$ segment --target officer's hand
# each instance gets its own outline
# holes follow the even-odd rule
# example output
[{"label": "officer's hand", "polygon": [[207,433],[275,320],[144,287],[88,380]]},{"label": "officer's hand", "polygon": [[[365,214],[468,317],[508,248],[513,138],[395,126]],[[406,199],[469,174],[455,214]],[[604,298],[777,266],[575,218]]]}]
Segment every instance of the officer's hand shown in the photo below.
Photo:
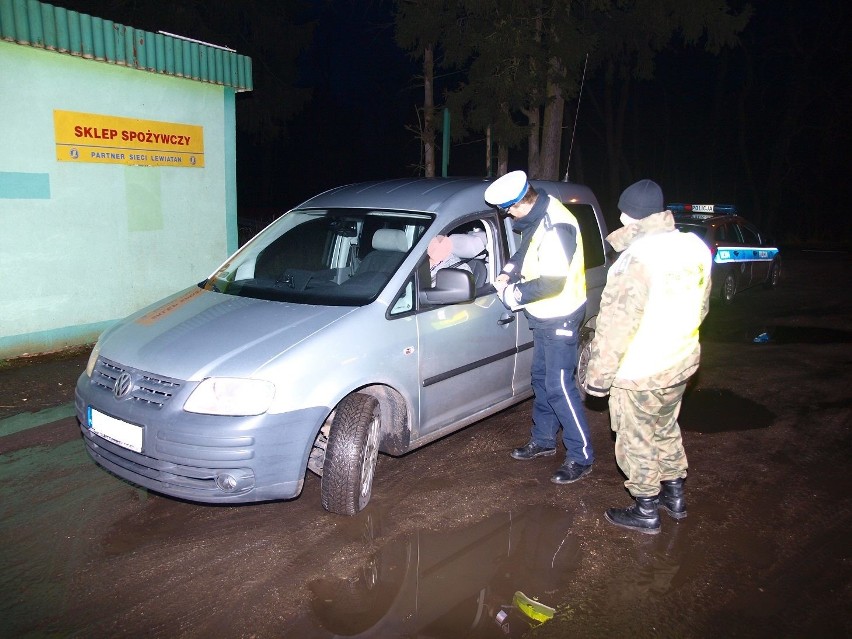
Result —
[{"label": "officer's hand", "polygon": [[516,291],[516,284],[509,284],[502,289],[498,294],[500,299],[506,308],[512,311],[515,311],[525,306],[519,302],[520,295],[520,291]]},{"label": "officer's hand", "polygon": [[500,296],[508,284],[509,280],[509,276],[505,274],[501,274],[494,280],[494,287]]}]

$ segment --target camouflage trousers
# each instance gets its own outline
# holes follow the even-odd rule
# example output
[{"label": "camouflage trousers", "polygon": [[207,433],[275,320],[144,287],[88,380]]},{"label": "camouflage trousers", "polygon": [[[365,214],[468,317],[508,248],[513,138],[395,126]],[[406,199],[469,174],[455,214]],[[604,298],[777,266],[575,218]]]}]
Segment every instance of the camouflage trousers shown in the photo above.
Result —
[{"label": "camouflage trousers", "polygon": [[609,405],[612,431],[616,434],[615,453],[617,464],[627,477],[625,486],[633,497],[647,497],[659,494],[661,481],[687,477],[687,460],[677,420],[686,383],[670,388],[637,391],[611,387]]}]

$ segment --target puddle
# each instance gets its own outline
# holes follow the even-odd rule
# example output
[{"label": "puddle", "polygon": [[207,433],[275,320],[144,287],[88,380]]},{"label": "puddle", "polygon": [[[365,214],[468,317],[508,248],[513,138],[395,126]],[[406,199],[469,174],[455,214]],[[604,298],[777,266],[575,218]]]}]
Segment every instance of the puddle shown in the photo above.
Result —
[{"label": "puddle", "polygon": [[684,397],[678,421],[682,430],[703,433],[712,433],[761,429],[769,427],[775,419],[775,414],[762,405],[737,395],[726,389],[697,389],[687,393]]},{"label": "puddle", "polygon": [[493,638],[519,635],[540,623],[524,615],[513,602],[518,591],[540,603],[556,608],[558,602],[547,600],[554,590],[569,583],[576,571],[580,560],[579,539],[572,534],[573,514],[551,507],[541,506],[519,513],[506,513],[490,517],[472,526],[449,532],[418,531],[387,544],[345,579],[320,579],[308,584],[312,593],[311,612],[289,629],[301,636],[315,636],[318,629],[335,636],[394,637],[408,636]]},{"label": "puddle", "polygon": [[753,335],[752,342],[757,343],[794,344],[839,344],[852,342],[852,331],[846,331],[837,329],[810,327],[778,326],[772,326],[750,331]]},{"label": "puddle", "polygon": [[[621,562],[622,569],[612,575],[607,584],[607,596],[602,604],[601,614],[608,614],[616,617],[631,607],[649,605],[662,600],[674,590],[681,588],[685,583],[700,577],[701,560],[695,555],[695,548],[690,542],[690,522],[685,520],[672,524],[664,522],[662,533],[656,537],[638,540],[632,551]],[[699,513],[699,509],[690,504],[691,516]]]},{"label": "puddle", "polygon": [[758,344],[774,344],[778,345],[793,344],[840,344],[852,342],[852,331],[837,329],[814,327],[788,326],[754,326],[743,328],[726,329],[720,326],[708,326],[706,331],[703,327],[701,335],[703,341],[728,343],[735,342],[748,342]]}]

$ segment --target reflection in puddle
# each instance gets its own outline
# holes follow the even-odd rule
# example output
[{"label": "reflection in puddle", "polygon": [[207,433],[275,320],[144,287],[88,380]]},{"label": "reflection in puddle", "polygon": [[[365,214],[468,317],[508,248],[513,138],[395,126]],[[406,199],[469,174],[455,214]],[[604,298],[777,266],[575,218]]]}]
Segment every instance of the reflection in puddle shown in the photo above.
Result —
[{"label": "reflection in puddle", "polygon": [[774,422],[775,415],[765,407],[750,400],[737,395],[726,389],[699,389],[687,393],[684,397],[678,422],[682,430],[695,432],[708,433],[749,430],[767,428]]},{"label": "reflection in puddle", "polygon": [[573,514],[542,505],[523,512],[495,515],[464,529],[446,532],[418,531],[388,543],[346,579],[320,579],[309,584],[313,594],[312,611],[288,630],[288,637],[465,637],[478,638],[518,636],[539,623],[525,615],[512,602],[518,592],[554,608],[561,602],[548,601],[555,591],[571,582],[579,562],[579,540],[572,534]]},{"label": "reflection in puddle", "polygon": [[686,542],[690,523],[686,520],[664,526],[663,534],[636,544],[634,548],[635,557],[625,561],[624,569],[614,574],[608,585],[606,604],[615,614],[629,606],[640,606],[660,600],[694,576],[694,568],[686,562],[689,548]]}]

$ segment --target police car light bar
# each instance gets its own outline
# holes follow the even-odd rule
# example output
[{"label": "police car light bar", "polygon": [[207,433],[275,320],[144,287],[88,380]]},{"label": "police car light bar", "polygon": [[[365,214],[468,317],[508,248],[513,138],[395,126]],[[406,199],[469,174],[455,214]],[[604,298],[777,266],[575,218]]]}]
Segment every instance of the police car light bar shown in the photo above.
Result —
[{"label": "police car light bar", "polygon": [[732,215],[736,214],[737,210],[735,205],[725,204],[692,204],[673,203],[666,206],[674,213],[712,213]]}]

